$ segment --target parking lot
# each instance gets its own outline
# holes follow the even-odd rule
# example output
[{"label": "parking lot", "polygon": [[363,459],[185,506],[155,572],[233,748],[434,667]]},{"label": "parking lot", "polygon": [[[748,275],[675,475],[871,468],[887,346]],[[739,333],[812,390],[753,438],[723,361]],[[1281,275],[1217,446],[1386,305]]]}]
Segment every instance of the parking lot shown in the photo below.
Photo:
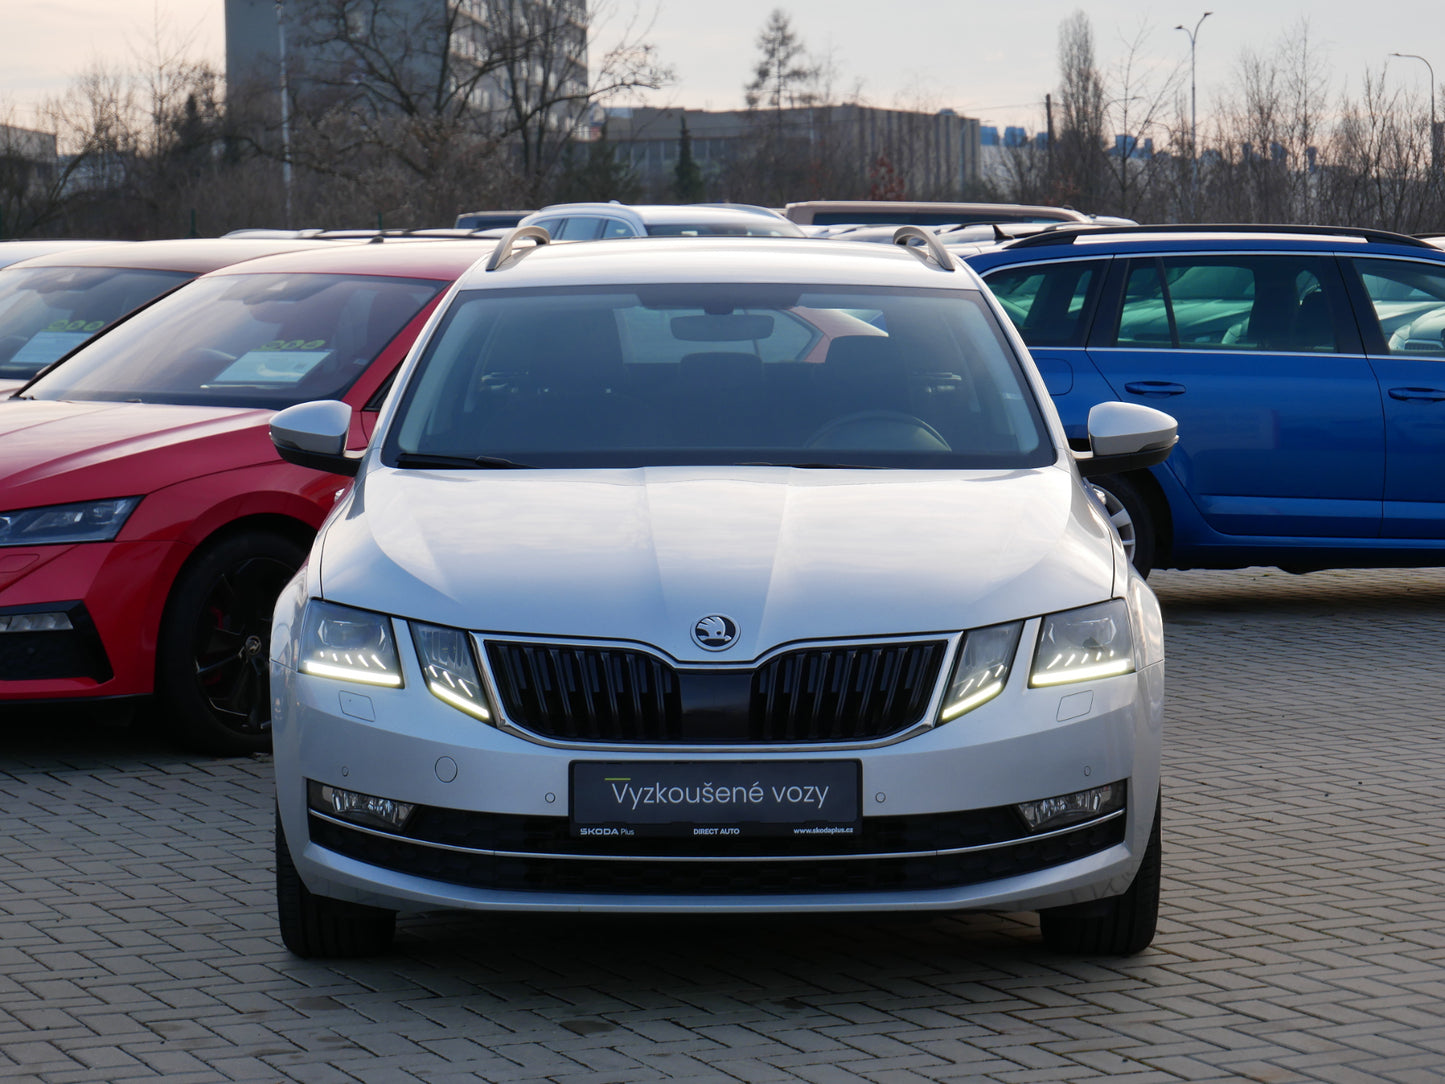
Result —
[{"label": "parking lot", "polygon": [[1151,950],[1127,960],[1050,957],[1039,945],[1033,915],[858,918],[404,918],[394,955],[365,962],[304,962],[287,954],[275,933],[271,886],[272,782],[267,758],[210,761],[176,754],[156,739],[95,720],[8,711],[0,748],[0,1079],[63,1084],[136,1080],[362,1082],[535,1081],[946,1081],[1421,1081],[1445,1079],[1445,682],[1438,643],[1445,626],[1445,570],[1286,573],[1258,570],[1158,574],[1152,579],[1169,619],[1170,688],[1165,759],[1165,887],[1160,932]]}]

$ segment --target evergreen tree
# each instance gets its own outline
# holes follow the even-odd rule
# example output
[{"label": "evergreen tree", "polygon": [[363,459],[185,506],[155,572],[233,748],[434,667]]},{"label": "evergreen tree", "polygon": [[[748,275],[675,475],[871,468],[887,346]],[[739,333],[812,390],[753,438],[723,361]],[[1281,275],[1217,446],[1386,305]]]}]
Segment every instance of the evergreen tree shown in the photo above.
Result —
[{"label": "evergreen tree", "polygon": [[681,203],[694,203],[703,200],[704,184],[700,168],[692,153],[691,138],[684,115],[681,120],[678,161],[675,168],[673,189],[676,199]]}]

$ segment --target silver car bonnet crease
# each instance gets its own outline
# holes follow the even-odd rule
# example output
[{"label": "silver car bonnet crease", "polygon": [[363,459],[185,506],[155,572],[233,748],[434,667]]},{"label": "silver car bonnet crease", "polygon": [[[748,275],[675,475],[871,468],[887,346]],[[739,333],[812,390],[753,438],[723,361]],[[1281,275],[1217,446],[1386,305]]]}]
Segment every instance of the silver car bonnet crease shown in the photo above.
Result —
[{"label": "silver car bonnet crease", "polygon": [[725,661],[746,661],[779,644],[801,640],[957,630],[1097,602],[1111,596],[1114,570],[1106,529],[1065,468],[980,472],[808,472],[777,468],[672,467],[628,470],[465,473],[376,470],[366,474],[350,504],[328,529],[318,555],[323,596],[352,606],[462,628],[515,634],[627,640],[653,644],[680,661],[713,660],[690,640],[694,622],[717,611],[736,620],[740,632]]}]

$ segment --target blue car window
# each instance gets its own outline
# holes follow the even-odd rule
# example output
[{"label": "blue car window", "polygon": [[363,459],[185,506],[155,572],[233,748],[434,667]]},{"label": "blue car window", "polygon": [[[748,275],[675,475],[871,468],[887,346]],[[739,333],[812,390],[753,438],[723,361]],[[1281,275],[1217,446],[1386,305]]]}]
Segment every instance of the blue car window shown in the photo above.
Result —
[{"label": "blue car window", "polygon": [[1195,350],[1298,352],[1339,352],[1339,347],[1323,279],[1323,260],[1315,256],[1262,255],[1258,256],[1173,257],[1137,261],[1128,274],[1115,342],[1119,346],[1162,346]]},{"label": "blue car window", "polygon": [[1413,261],[1374,259],[1353,260],[1380,325],[1381,334],[1390,354],[1445,354],[1445,267]]},{"label": "blue car window", "polygon": [[1065,261],[1044,265],[1002,268],[987,277],[988,285],[1028,346],[1078,346],[1083,344],[1095,285],[1100,277],[1100,264],[1096,262]]}]

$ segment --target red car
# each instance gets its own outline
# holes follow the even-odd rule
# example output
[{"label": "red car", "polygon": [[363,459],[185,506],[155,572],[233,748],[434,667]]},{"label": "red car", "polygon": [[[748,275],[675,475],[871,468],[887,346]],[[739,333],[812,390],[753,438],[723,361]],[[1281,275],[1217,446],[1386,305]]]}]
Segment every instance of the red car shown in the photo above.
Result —
[{"label": "red car", "polygon": [[0,398],[9,395],[51,363],[81,346],[119,319],[201,274],[250,258],[327,243],[315,240],[218,238],[125,243],[79,242],[10,242],[5,253],[25,252],[24,262],[12,263],[0,277]]},{"label": "red car", "polygon": [[302,401],[339,398],[354,407],[351,447],[363,448],[395,369],[449,284],[494,247],[492,242],[389,240],[370,244],[332,244],[246,262],[199,278],[117,325],[0,406],[0,700],[33,702],[154,696],[161,719],[175,737],[192,748],[227,755],[263,750],[269,746],[269,710],[264,679],[273,598],[306,558],[313,535],[349,480],[284,463],[268,439],[267,424],[276,409]]}]

